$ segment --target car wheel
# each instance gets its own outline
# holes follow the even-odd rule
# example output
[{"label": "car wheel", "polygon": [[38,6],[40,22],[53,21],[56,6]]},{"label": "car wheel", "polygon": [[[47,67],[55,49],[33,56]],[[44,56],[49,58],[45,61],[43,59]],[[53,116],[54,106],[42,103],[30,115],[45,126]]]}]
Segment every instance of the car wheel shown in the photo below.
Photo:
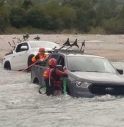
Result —
[{"label": "car wheel", "polygon": [[11,70],[11,66],[9,61],[6,61],[4,65],[4,69],[9,70]]},{"label": "car wheel", "polygon": [[39,94],[46,94],[46,87],[40,87],[39,90]]},{"label": "car wheel", "polygon": [[29,56],[28,61],[28,65],[29,69],[28,67],[27,71],[30,71],[31,69],[30,65],[31,66],[33,64],[32,59],[34,56],[33,54]]},{"label": "car wheel", "polygon": [[39,82],[38,78],[34,78],[33,83],[38,85],[39,83]]}]

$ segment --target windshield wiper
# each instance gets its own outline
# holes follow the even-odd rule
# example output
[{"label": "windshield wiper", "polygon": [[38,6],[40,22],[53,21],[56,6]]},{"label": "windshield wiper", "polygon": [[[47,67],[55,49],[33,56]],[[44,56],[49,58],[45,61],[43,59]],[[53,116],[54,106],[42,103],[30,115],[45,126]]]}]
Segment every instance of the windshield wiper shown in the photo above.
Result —
[{"label": "windshield wiper", "polygon": [[[88,70],[84,72],[99,72],[101,71],[94,71],[96,70],[92,71]],[[101,73],[102,73],[103,72],[101,72]]]},{"label": "windshield wiper", "polygon": [[71,72],[101,72],[99,71],[90,71],[86,70],[88,71],[76,70],[71,70]]},{"label": "windshield wiper", "polygon": [[71,70],[71,72],[76,72],[81,70]]}]

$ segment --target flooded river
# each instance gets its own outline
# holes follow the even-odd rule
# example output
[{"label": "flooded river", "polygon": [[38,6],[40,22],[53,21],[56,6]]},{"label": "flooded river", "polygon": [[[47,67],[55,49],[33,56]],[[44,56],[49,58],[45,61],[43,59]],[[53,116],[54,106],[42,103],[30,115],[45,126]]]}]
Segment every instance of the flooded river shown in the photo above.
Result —
[{"label": "flooded river", "polygon": [[[123,127],[124,125],[124,110],[123,112],[124,104],[124,97],[120,97],[120,96],[117,97],[108,95],[104,96],[97,96],[93,98],[73,98],[69,96],[51,97],[49,97],[45,95],[40,95],[38,92],[38,86],[30,82],[30,73],[21,72],[13,71],[7,71],[3,69],[1,63],[0,65],[0,127]],[[124,68],[123,64],[116,63],[116,66],[122,67]]]}]

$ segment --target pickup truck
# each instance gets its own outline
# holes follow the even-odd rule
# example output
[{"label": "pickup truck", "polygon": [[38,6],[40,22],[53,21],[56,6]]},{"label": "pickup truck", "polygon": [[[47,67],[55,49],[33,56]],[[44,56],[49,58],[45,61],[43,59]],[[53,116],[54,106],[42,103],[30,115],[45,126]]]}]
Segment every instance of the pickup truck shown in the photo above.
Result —
[{"label": "pickup truck", "polygon": [[50,58],[54,58],[57,60],[57,64],[67,68],[68,72],[67,92],[70,95],[74,97],[92,97],[96,95],[103,95],[107,94],[116,95],[124,95],[124,81],[123,70],[116,69],[110,62],[110,61],[103,57],[94,55],[83,54],[79,53],[67,52],[55,52],[50,54],[48,60],[42,63],[40,64],[42,65],[34,65],[31,69],[31,81],[34,83],[40,84],[42,88],[45,85],[42,74],[43,74],[44,69],[48,67],[48,65],[47,63]]},{"label": "pickup truck", "polygon": [[53,42],[47,41],[38,41],[34,40],[36,41],[28,41],[20,42],[22,43],[15,45],[17,46],[13,49],[14,50],[4,56],[3,61],[3,66],[5,69],[12,70],[22,70],[28,68],[32,63],[31,58],[32,60],[32,57],[38,53],[39,48],[45,48],[46,51],[49,51],[54,50],[52,49],[56,47],[57,48],[61,47],[59,45]]}]

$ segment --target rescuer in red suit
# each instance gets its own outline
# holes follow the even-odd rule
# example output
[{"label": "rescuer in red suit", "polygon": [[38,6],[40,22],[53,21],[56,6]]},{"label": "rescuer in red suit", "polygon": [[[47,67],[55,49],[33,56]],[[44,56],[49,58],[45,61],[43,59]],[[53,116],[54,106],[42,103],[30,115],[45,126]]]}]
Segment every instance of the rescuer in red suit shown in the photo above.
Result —
[{"label": "rescuer in red suit", "polygon": [[65,70],[61,70],[58,68],[57,67],[57,62],[55,58],[50,58],[52,59],[49,59],[48,63],[49,67],[44,71],[43,75],[46,85],[46,94],[49,95],[53,95],[57,96],[55,95],[60,95],[62,92],[62,83],[61,79],[62,77],[67,76],[67,71]]}]

